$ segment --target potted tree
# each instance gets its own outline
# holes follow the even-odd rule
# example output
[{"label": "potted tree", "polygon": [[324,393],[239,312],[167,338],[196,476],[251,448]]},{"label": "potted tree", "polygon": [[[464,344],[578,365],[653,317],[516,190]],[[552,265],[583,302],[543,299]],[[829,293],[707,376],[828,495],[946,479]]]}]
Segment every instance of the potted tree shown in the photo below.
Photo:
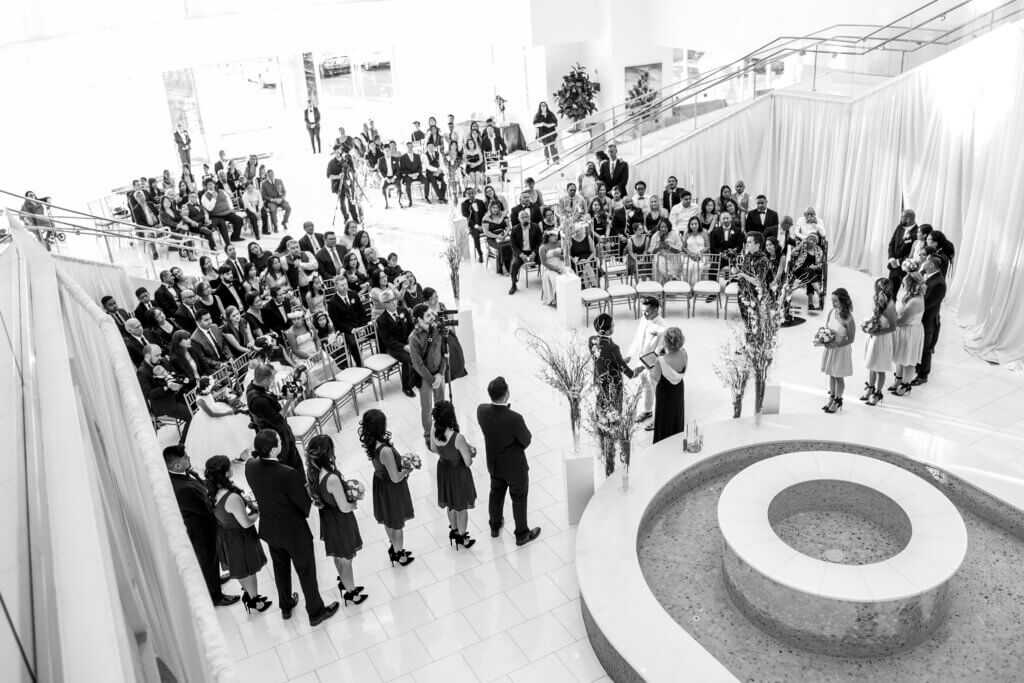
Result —
[{"label": "potted tree", "polygon": [[562,85],[557,92],[553,93],[557,106],[558,115],[577,123],[596,111],[597,107],[595,101],[597,93],[600,89],[600,85],[592,81],[585,67],[576,63],[567,75],[563,76]]}]

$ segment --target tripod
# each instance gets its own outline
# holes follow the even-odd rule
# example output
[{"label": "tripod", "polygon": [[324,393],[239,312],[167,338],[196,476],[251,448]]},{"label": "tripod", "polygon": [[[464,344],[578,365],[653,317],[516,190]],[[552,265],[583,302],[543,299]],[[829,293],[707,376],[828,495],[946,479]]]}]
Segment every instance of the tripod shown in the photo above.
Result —
[{"label": "tripod", "polygon": [[[358,179],[351,157],[347,157],[339,182],[332,219],[332,229],[334,228],[339,210],[344,214],[348,214],[347,220],[354,220],[362,224],[364,214],[361,202],[368,200]],[[349,210],[345,210],[343,202],[347,202]]]}]

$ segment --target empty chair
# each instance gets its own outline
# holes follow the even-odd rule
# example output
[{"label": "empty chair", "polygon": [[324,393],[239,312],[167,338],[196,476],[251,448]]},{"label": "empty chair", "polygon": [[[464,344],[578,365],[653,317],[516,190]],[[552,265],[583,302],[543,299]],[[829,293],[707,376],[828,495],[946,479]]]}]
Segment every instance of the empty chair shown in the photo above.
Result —
[{"label": "empty chair", "polygon": [[383,397],[383,381],[387,380],[391,375],[400,371],[400,362],[388,353],[380,353],[376,327],[374,323],[352,330],[363,362],[362,367],[368,369],[378,384],[379,396]]},{"label": "empty chair", "polygon": [[719,254],[703,254],[700,261],[701,273],[700,279],[695,282],[692,288],[693,292],[692,303],[694,314],[697,303],[701,300],[706,300],[712,298],[716,306],[716,317],[720,317],[722,287],[717,278],[721,260]]},{"label": "empty chair", "polygon": [[634,313],[634,317],[637,317],[637,308],[636,304],[638,297],[635,287],[627,283],[626,260],[625,256],[604,257],[602,264],[604,269],[606,290],[609,296],[609,305],[610,311],[614,316],[614,303],[623,301]]},{"label": "empty chair", "polygon": [[692,261],[682,254],[670,254],[662,256],[668,263],[666,272],[672,274],[672,278],[665,282],[663,286],[663,300],[666,310],[669,301],[684,301],[688,318],[690,315],[691,302],[693,295],[693,289],[687,278],[688,270],[687,266]]},{"label": "empty chair", "polygon": [[663,303],[664,299],[664,292],[663,285],[654,279],[654,254],[639,254],[635,256],[636,266],[636,274],[631,277],[634,279],[634,287],[639,298],[653,297]]},{"label": "empty chair", "polygon": [[579,275],[583,285],[592,285],[583,287],[581,294],[581,299],[585,310],[586,322],[589,325],[589,310],[596,307],[602,313],[611,301],[608,291],[600,286],[600,280],[598,262],[594,256],[576,263],[576,271]]}]

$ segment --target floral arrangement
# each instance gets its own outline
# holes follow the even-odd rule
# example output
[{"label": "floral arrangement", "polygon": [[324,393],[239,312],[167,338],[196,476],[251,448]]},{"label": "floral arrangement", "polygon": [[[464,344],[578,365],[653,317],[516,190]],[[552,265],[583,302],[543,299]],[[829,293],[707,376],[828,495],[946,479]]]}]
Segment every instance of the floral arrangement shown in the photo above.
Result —
[{"label": "floral arrangement", "polygon": [[449,232],[441,237],[443,247],[440,253],[447,265],[454,298],[457,302],[460,298],[460,279],[459,274],[462,260],[465,253],[465,243],[466,237],[453,220],[450,226]]},{"label": "floral arrangement", "polygon": [[563,79],[562,86],[553,95],[558,107],[558,114],[575,122],[585,118],[597,110],[595,100],[598,89],[591,80],[586,68],[577,63]]},{"label": "floral arrangement", "polygon": [[408,453],[410,454],[403,455],[401,459],[401,470],[411,471],[414,469],[421,469],[422,465],[421,458],[416,454]]},{"label": "floral arrangement", "polygon": [[571,330],[560,340],[549,340],[542,337],[532,327],[524,326],[515,330],[515,335],[543,364],[537,375],[538,379],[554,389],[568,400],[570,409],[570,425],[572,432],[575,452],[579,452],[579,426],[581,415],[580,406],[583,395],[590,382],[592,374],[591,365],[592,359],[588,349],[576,330]]},{"label": "floral arrangement", "polygon": [[604,464],[606,476],[610,476],[615,470],[616,454],[627,470],[631,459],[631,448],[639,426],[634,417],[644,394],[643,383],[637,382],[623,386],[619,406],[604,396],[599,388],[603,383],[599,382],[592,387],[591,398],[588,402],[585,424],[587,431],[597,438],[600,445],[599,460]]},{"label": "floral arrangement", "polygon": [[835,341],[836,337],[834,331],[827,327],[821,327],[816,332],[813,338],[813,346],[825,346]]},{"label": "floral arrangement", "polygon": [[[746,296],[747,313],[744,317],[744,352],[749,361],[754,382],[755,395],[754,400],[756,417],[760,418],[767,382],[767,377],[779,348],[779,332],[785,317],[786,309],[785,305],[786,293],[793,282],[788,277],[777,292],[768,287],[741,287],[741,297]],[[752,269],[766,264],[767,259],[750,259],[745,260]]]},{"label": "floral arrangement", "polygon": [[257,503],[251,492],[245,491],[241,495],[245,506],[250,515],[258,514],[259,511]]},{"label": "floral arrangement", "polygon": [[864,320],[861,325],[861,330],[870,335],[875,335],[882,329],[881,320],[876,314]]},{"label": "floral arrangement", "polygon": [[351,479],[343,481],[343,487],[346,497],[350,503],[355,503],[365,497],[365,486],[358,479]]},{"label": "floral arrangement", "polygon": [[735,326],[730,325],[730,336],[720,342],[718,358],[713,365],[714,372],[723,386],[730,390],[733,403],[733,418],[740,418],[742,410],[742,403],[752,370],[749,357],[745,351],[746,344],[741,330]]},{"label": "floral arrangement", "polygon": [[918,271],[920,267],[920,263],[910,258],[904,260],[901,264],[901,269],[905,272],[910,273]]},{"label": "floral arrangement", "polygon": [[494,100],[497,108],[500,114],[504,115],[506,108],[507,100],[500,95],[496,94]]}]

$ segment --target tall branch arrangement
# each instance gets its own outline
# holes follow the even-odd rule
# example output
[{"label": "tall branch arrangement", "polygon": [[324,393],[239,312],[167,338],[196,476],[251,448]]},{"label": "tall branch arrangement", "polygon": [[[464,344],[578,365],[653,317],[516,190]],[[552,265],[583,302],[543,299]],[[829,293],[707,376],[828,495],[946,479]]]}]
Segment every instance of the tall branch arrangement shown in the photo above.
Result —
[{"label": "tall branch arrangement", "polygon": [[723,386],[730,390],[733,407],[733,418],[740,418],[742,411],[742,402],[750,378],[751,370],[750,360],[746,352],[746,342],[742,332],[737,326],[729,325],[730,333],[728,337],[720,341],[718,349],[718,358],[713,365],[714,372]]},{"label": "tall branch arrangement", "polygon": [[585,341],[581,339],[576,330],[570,330],[559,339],[548,339],[538,334],[535,328],[525,325],[515,330],[515,335],[542,364],[541,369],[536,373],[538,378],[567,398],[580,399],[590,382],[592,374],[592,360]]},{"label": "tall branch arrangement", "polygon": [[584,424],[588,432],[597,438],[600,445],[598,457],[605,467],[605,476],[609,476],[615,471],[616,453],[616,446],[618,450],[618,458],[628,469],[631,459],[631,451],[634,440],[640,426],[633,417],[637,414],[637,409],[644,394],[644,385],[639,382],[624,384],[621,403],[621,410],[601,395],[600,382],[592,386],[588,397]]},{"label": "tall branch arrangement", "polygon": [[450,225],[449,232],[441,237],[443,247],[440,253],[448,268],[454,299],[460,300],[460,280],[459,273],[466,246],[464,233],[454,221]]}]

